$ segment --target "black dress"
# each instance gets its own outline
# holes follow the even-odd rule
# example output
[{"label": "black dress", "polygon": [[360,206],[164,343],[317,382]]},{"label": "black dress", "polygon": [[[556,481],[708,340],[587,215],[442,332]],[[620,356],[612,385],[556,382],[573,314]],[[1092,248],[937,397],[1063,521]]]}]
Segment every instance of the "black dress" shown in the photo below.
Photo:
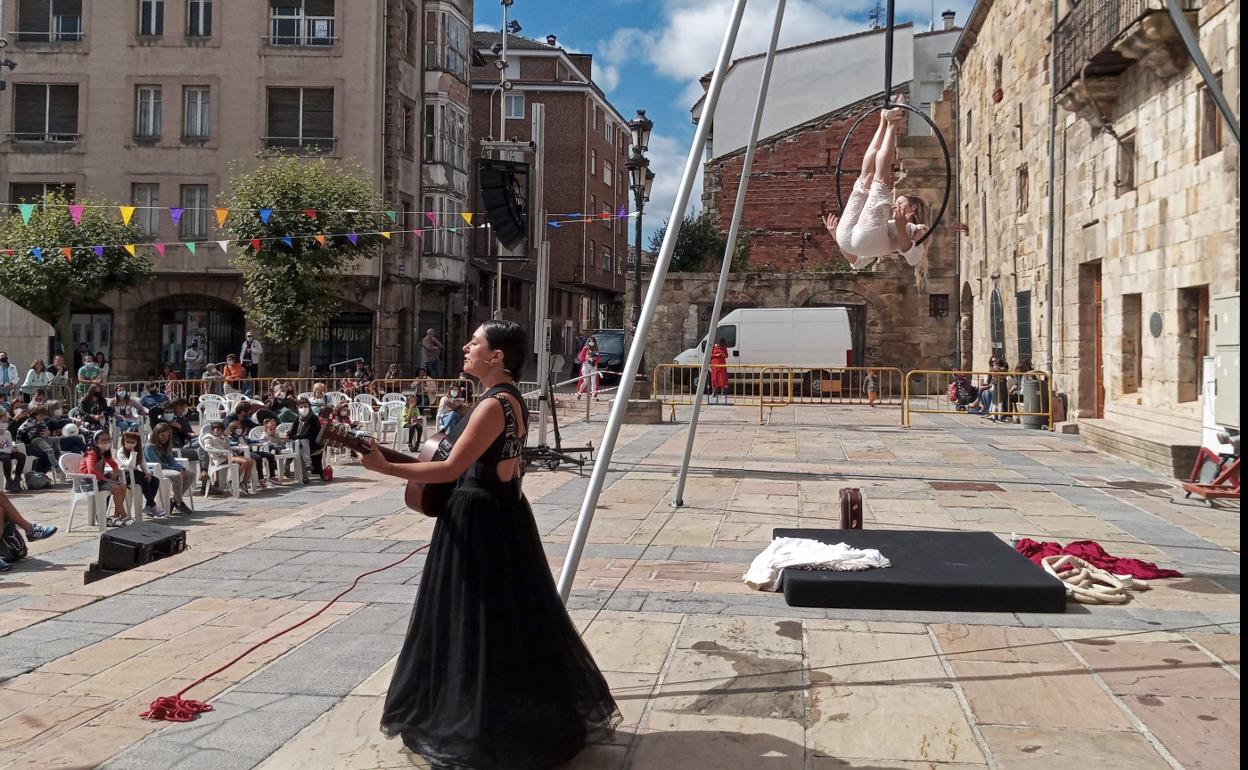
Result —
[{"label": "black dress", "polygon": [[[510,770],[552,767],[575,757],[595,735],[605,735],[620,719],[607,683],[580,638],[557,593],[529,504],[520,491],[520,481],[501,482],[496,478],[498,461],[520,456],[524,445],[510,401],[502,393],[521,396],[513,385],[493,387],[481,399],[497,398],[504,409],[506,429],[462,477],[435,525],[412,618],[386,700],[381,725],[387,736],[401,735],[406,745],[437,767]],[[453,438],[466,427],[466,419],[457,424]]]}]

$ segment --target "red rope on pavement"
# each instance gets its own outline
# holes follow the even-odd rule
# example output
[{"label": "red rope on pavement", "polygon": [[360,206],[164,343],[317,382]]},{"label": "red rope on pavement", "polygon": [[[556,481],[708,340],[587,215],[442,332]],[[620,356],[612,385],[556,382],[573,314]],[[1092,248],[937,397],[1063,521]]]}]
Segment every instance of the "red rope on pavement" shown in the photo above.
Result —
[{"label": "red rope on pavement", "polygon": [[262,646],[302,626],[319,616],[344,596],[356,588],[360,581],[365,577],[385,571],[403,563],[418,553],[427,549],[430,545],[426,544],[416,549],[399,560],[386,566],[365,572],[355,578],[351,585],[310,616],[289,627],[282,630],[257,643],[224,665],[196,680],[173,696],[162,696],[155,699],[150,705],[148,710],[140,715],[144,719],[159,721],[186,722],[192,721],[199,713],[212,711],[214,707],[210,703],[182,698],[185,693],[214,676],[226,670]]}]

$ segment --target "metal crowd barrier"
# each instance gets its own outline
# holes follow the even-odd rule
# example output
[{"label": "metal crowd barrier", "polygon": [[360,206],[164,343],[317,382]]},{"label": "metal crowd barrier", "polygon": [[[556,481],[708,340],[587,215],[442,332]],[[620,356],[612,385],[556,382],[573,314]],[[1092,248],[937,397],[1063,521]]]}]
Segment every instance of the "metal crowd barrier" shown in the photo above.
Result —
[{"label": "metal crowd barrier", "polygon": [[[981,405],[976,401],[966,405],[959,402],[956,392],[957,378],[967,378],[975,394],[981,393],[984,385],[993,386],[994,398],[991,413],[1010,420],[1017,419],[1024,424],[1033,427],[1045,426],[1051,431],[1055,429],[1054,414],[1054,395],[1051,376],[1044,371],[1013,372],[982,371],[916,370],[905,373],[902,403],[902,425],[909,427],[912,414],[962,414]],[[1005,378],[1008,398],[998,404],[995,399],[996,383]],[[950,399],[951,384],[955,389],[954,400]]]}]

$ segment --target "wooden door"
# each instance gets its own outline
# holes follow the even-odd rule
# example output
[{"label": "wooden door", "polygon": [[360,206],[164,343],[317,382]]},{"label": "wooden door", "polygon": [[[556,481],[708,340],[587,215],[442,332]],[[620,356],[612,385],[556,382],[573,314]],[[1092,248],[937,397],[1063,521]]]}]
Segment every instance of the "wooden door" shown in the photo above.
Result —
[{"label": "wooden door", "polygon": [[1104,418],[1105,398],[1103,348],[1103,290],[1101,266],[1099,263],[1093,267],[1093,303],[1094,325],[1093,363],[1095,383],[1095,418]]}]

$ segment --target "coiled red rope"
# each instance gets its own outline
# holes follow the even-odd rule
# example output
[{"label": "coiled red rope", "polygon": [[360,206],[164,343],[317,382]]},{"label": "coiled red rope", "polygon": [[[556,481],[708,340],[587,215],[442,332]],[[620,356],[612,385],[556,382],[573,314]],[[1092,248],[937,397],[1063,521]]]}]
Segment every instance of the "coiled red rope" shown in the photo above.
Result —
[{"label": "coiled red rope", "polygon": [[173,696],[163,696],[156,698],[140,716],[145,719],[157,721],[190,722],[200,713],[212,711],[214,707],[210,703],[182,698],[185,693],[214,676],[226,670],[259,648],[304,625],[318,617],[345,595],[354,590],[362,579],[368,576],[382,572],[402,564],[417,554],[428,549],[429,545],[425,544],[393,563],[361,574],[354,579],[350,586],[341,592],[310,616],[274,634],[252,646],[229,662],[196,680]]}]

